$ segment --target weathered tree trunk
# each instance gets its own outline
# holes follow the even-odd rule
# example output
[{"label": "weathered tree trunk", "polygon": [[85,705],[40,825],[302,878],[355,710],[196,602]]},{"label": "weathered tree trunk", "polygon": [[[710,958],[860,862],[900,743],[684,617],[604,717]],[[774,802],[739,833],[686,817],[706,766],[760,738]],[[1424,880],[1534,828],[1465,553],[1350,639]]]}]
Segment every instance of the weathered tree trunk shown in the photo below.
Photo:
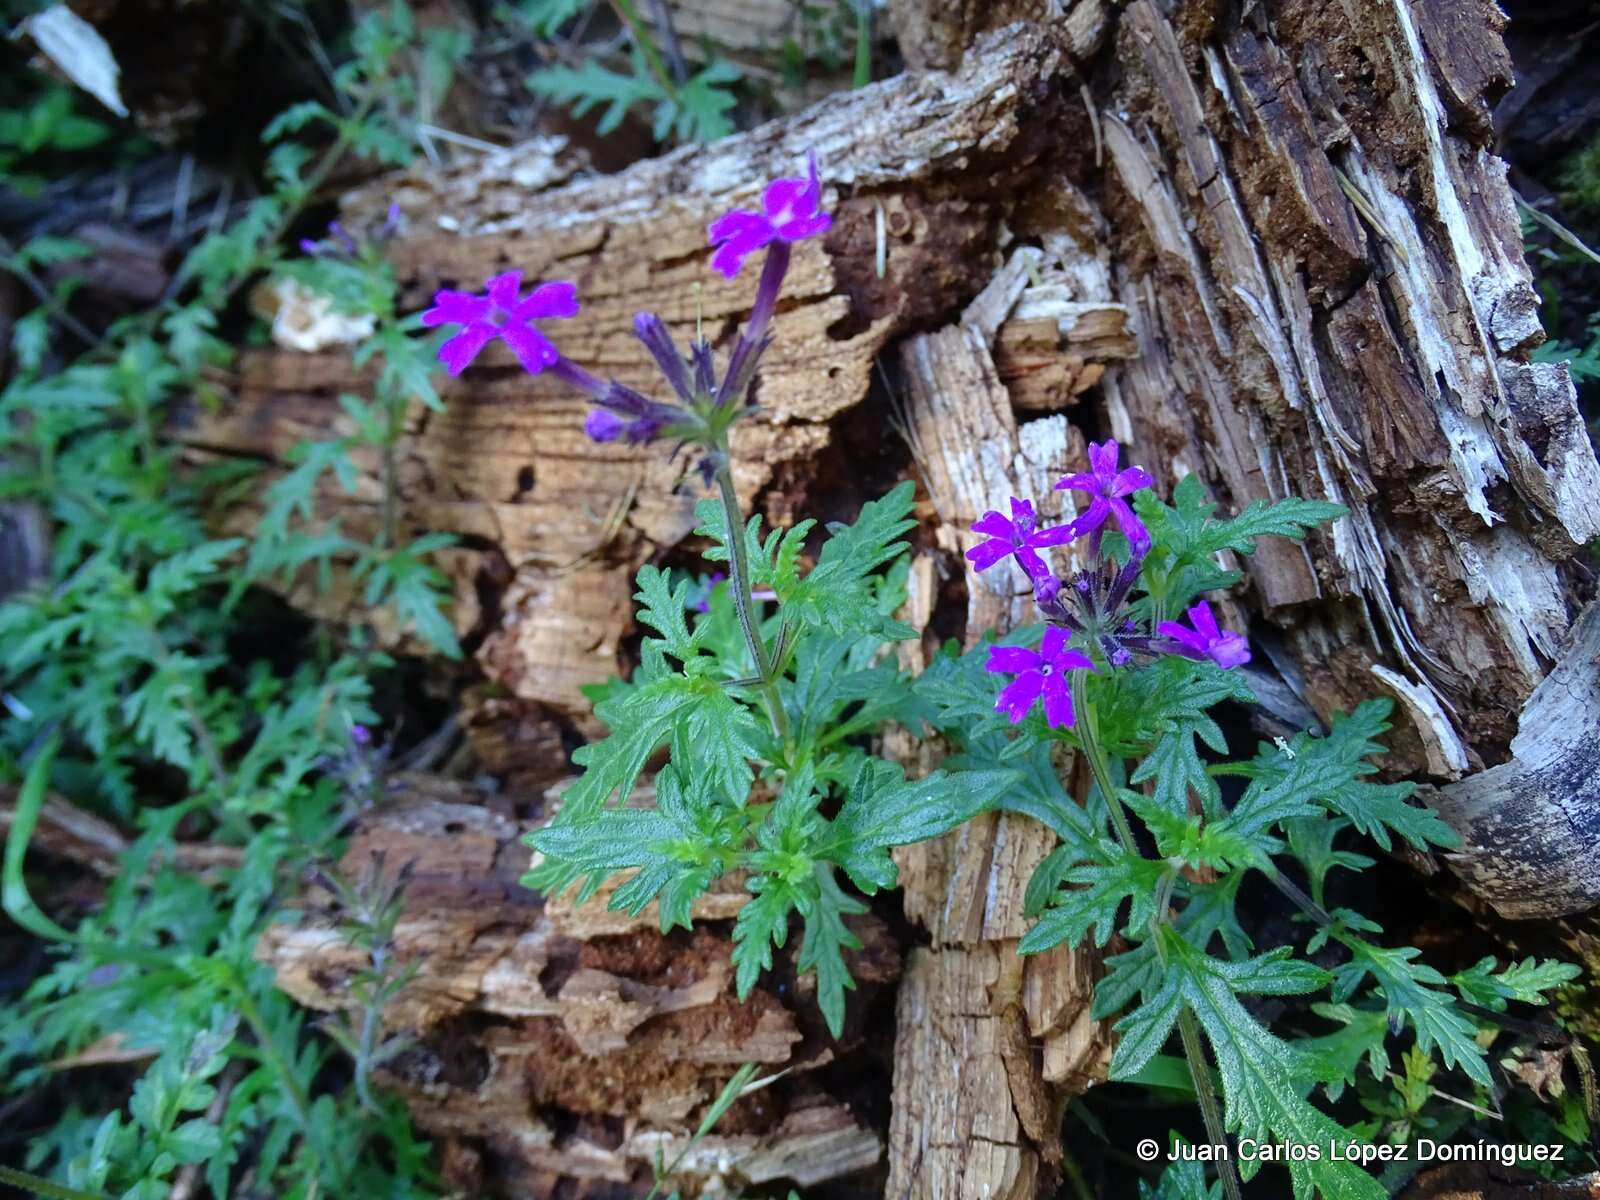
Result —
[{"label": "weathered tree trunk", "polygon": [[[897,0],[891,7],[907,62],[932,69],[831,99],[750,133],[594,178],[556,141],[535,142],[445,173],[400,176],[346,200],[355,220],[397,199],[407,218],[394,251],[411,300],[506,269],[577,280],[586,309],[560,331],[563,348],[590,368],[645,385],[649,366],[627,334],[637,308],[728,338],[754,286],[705,271],[704,222],[816,148],[837,218],[827,239],[799,248],[752,420],[739,426],[737,484],[772,520],[846,515],[867,489],[908,470],[924,485],[929,519],[917,540],[911,617],[931,634],[967,638],[1024,616],[1015,581],[968,581],[960,556],[972,519],[1010,494],[1044,497],[1090,436],[1117,436],[1167,487],[1198,473],[1224,510],[1296,493],[1342,501],[1351,514],[1304,546],[1264,543],[1234,601],[1290,693],[1323,718],[1379,691],[1399,699],[1394,768],[1453,788],[1439,806],[1467,839],[1461,879],[1500,906],[1533,867],[1563,876],[1545,890],[1568,912],[1597,900],[1578,832],[1596,828],[1597,797],[1568,783],[1594,743],[1540,741],[1551,702],[1593,650],[1571,649],[1567,667],[1517,716],[1559,656],[1586,586],[1567,563],[1600,529],[1600,475],[1563,368],[1525,361],[1541,334],[1503,164],[1491,154],[1488,104],[1509,74],[1493,4],[1447,0],[1133,4]],[[698,484],[648,451],[587,443],[575,399],[493,353],[446,391],[447,413],[414,419],[404,446],[400,494],[411,526],[462,534],[460,624],[487,675],[515,696],[582,721],[579,687],[623,668],[633,570],[685,540]],[[985,818],[941,843],[901,854],[906,914],[929,939],[905,958],[889,1126],[838,1125],[850,1152],[887,1137],[890,1195],[1026,1196],[1048,1187],[1060,1099],[1094,1080],[1107,1044],[1085,1015],[1094,961],[1069,953],[1018,963],[1019,893],[1050,839],[1030,821]],[[463,960],[521,964],[515,946],[587,937],[516,891],[515,816],[488,812],[482,851],[446,862],[455,833],[414,845],[459,910],[447,950],[412,940],[452,1019],[407,1010],[423,1056],[465,1045],[484,1064],[522,1055],[510,1072],[413,1092],[420,1115],[443,1129],[499,1081],[581,1069],[534,1061],[503,1022],[547,1022],[574,1063],[640,1089],[597,1063],[657,1062],[658,1030],[728,1003],[704,941],[671,940],[652,952],[689,963],[669,983],[599,966],[600,1013],[525,966],[495,1001],[456,978],[502,979]],[[605,1178],[638,1169],[633,1129],[683,1128],[747,1045],[722,1042],[711,1057],[680,1056],[670,1087],[593,1099],[565,1090],[495,1092],[492,1123],[452,1125],[464,1139],[487,1139],[514,1114],[520,1136],[492,1144],[499,1187],[581,1164],[551,1151],[576,1112],[624,1121],[603,1136]],[[362,385],[345,354],[252,353],[220,414],[195,413],[187,433],[197,453],[278,456],[297,439],[341,430],[335,395]],[[280,933],[264,951],[308,1003],[339,1004],[339,939]],[[373,523],[378,493],[375,465],[360,495],[324,498],[349,528]],[[773,1063],[809,1060],[777,1033],[750,1051]],[[886,446],[891,422],[905,429],[904,452]],[[762,1019],[800,1020],[777,1000]],[[1549,834],[1500,838],[1510,823]]]}]

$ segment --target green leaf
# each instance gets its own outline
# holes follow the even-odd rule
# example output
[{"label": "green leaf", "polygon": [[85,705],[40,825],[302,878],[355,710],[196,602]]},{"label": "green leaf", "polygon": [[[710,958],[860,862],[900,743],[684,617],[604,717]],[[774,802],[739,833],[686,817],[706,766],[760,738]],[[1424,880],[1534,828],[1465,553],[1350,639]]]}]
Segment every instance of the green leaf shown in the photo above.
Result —
[{"label": "green leaf", "polygon": [[873,634],[888,640],[910,636],[908,627],[881,614],[877,604],[877,585],[871,578],[874,572],[901,553],[907,544],[899,538],[916,524],[909,516],[914,503],[914,484],[903,482],[879,500],[866,503],[854,525],[834,527],[820,554],[816,567],[803,578],[796,577],[792,561],[785,567],[783,557],[791,542],[786,538],[771,582],[785,616],[813,628],[826,628],[841,636]]},{"label": "green leaf", "polygon": [[1336,1002],[1348,999],[1369,972],[1386,1004],[1392,1022],[1408,1022],[1416,1032],[1417,1046],[1425,1053],[1437,1047],[1447,1066],[1460,1068],[1474,1081],[1486,1087],[1492,1084],[1483,1049],[1476,1042],[1477,1026],[1457,1008],[1453,997],[1439,986],[1447,982],[1437,970],[1414,961],[1421,953],[1416,947],[1383,948],[1352,937],[1349,942],[1354,958],[1337,969],[1333,997]]},{"label": "green leaf", "polygon": [[1170,868],[1165,863],[1130,854],[1109,839],[1101,838],[1091,862],[1079,862],[1058,872],[1063,885],[1055,892],[1051,906],[1020,941],[1017,952],[1025,955],[1038,953],[1060,945],[1077,946],[1092,927],[1096,929],[1095,944],[1103,947],[1118,926],[1118,913],[1125,901],[1131,901],[1128,928],[1142,927],[1152,914],[1155,888]]},{"label": "green leaf", "polygon": [[771,968],[773,947],[781,948],[787,940],[789,915],[795,906],[794,892],[785,881],[772,877],[754,877],[746,884],[755,895],[739,912],[734,925],[732,960],[736,970],[736,989],[739,1000],[745,999],[762,973]]},{"label": "green leaf", "polygon": [[657,630],[662,649],[685,663],[698,656],[703,626],[691,634],[687,621],[687,610],[691,581],[685,577],[673,588],[668,573],[647,564],[639,570],[637,577],[638,590],[633,598],[639,602],[638,620]]},{"label": "green leaf", "polygon": [[636,915],[659,896],[662,932],[678,925],[689,928],[692,903],[736,861],[738,829],[728,810],[718,804],[709,778],[696,774],[688,785],[670,765],[656,776],[657,809],[603,809],[580,822],[549,825],[528,835],[531,846],[586,879],[579,891],[579,903],[589,898],[607,879],[627,869],[637,871],[612,894],[608,907]]},{"label": "green leaf", "polygon": [[860,890],[870,895],[881,889],[895,886],[898,876],[888,849],[940,837],[989,807],[995,792],[1008,786],[1016,773],[1009,771],[934,773],[919,780],[907,781],[900,766],[877,759],[864,760],[835,819],[815,855],[841,866]]},{"label": "green leaf", "polygon": [[[1162,926],[1156,935],[1161,938],[1165,964],[1212,1047],[1222,1083],[1225,1125],[1230,1132],[1261,1142],[1284,1142],[1324,1146],[1352,1139],[1351,1134],[1304,1099],[1307,1086],[1339,1077],[1338,1068],[1271,1034],[1238,1002],[1236,991],[1288,994],[1309,991],[1327,980],[1327,974],[1308,964],[1283,959],[1286,950],[1244,963],[1227,963],[1203,954],[1170,929]],[[1288,1167],[1296,1197],[1308,1197],[1316,1191],[1335,1200],[1384,1200],[1387,1193],[1379,1183],[1356,1164],[1324,1158],[1316,1162],[1289,1162]],[[1251,1176],[1258,1164],[1244,1161],[1240,1174]]]},{"label": "green leaf", "polygon": [[1546,1002],[1544,993],[1580,977],[1583,971],[1577,965],[1553,960],[1537,960],[1530,956],[1521,962],[1510,962],[1503,971],[1495,973],[1495,959],[1487,956],[1471,967],[1449,978],[1464,999],[1502,1013],[1508,1002],[1538,1004]]},{"label": "green leaf", "polygon": [[796,905],[804,921],[804,933],[797,961],[798,971],[815,971],[817,1000],[831,1034],[837,1039],[842,1035],[845,1011],[845,991],[856,987],[844,959],[844,951],[861,948],[862,944],[844,922],[845,915],[866,913],[866,906],[843,893],[838,886],[831,866],[819,863],[815,867],[815,891],[796,896]]}]

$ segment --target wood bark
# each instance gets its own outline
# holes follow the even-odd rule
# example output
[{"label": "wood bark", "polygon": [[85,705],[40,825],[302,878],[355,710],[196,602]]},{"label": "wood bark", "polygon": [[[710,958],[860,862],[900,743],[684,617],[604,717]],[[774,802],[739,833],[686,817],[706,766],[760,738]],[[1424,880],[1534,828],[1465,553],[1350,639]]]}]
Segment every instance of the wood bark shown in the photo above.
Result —
[{"label": "wood bark", "polygon": [[[578,281],[586,310],[559,332],[563,348],[587,367],[647,386],[648,362],[627,335],[634,310],[655,308],[683,335],[699,320],[725,346],[754,286],[706,273],[703,224],[817,148],[836,227],[798,250],[751,419],[735,444],[740,493],[781,526],[802,515],[846,516],[866,486],[911,471],[924,487],[909,616],[934,641],[1005,627],[1027,615],[1020,577],[968,578],[962,559],[972,519],[1012,494],[1044,499],[1090,437],[1116,436],[1166,489],[1196,473],[1225,512],[1292,494],[1339,500],[1351,514],[1303,546],[1266,539],[1230,609],[1251,628],[1283,695],[1323,718],[1380,692],[1398,699],[1391,770],[1448,785],[1437,804],[1467,842],[1455,865],[1466,885],[1512,914],[1532,878],[1568,909],[1595,901],[1585,850],[1600,802],[1572,771],[1586,748],[1547,737],[1551,714],[1593,706],[1578,677],[1590,636],[1568,631],[1587,587],[1571,559],[1600,529],[1600,475],[1563,368],[1526,361],[1542,333],[1488,112],[1509,71],[1492,3],[1427,0],[998,5],[896,0],[890,11],[912,73],[718,143],[598,176],[549,137],[449,170],[394,177],[345,199],[352,222],[399,201],[406,219],[394,252],[410,301],[508,269]],[[579,687],[625,667],[632,573],[641,562],[687,552],[696,482],[649,450],[594,446],[581,437],[581,403],[496,350],[447,389],[444,415],[415,414],[402,449],[401,497],[408,525],[460,533],[458,624],[506,701],[585,719]],[[1094,960],[1066,953],[1019,963],[1020,892],[1049,835],[1012,817],[987,817],[942,842],[900,853],[906,916],[926,933],[899,987],[887,1194],[1022,1197],[1049,1188],[1058,1104],[1103,1069],[1107,1036],[1086,1018]],[[499,1011],[478,985],[433,988],[489,1022],[544,1021],[564,1039],[541,1061],[469,1023],[459,1041],[526,1080],[615,1059],[638,1088],[633,1054],[665,1054],[652,1031],[686,1021],[715,976],[696,943],[671,946],[705,972],[670,984],[623,971],[554,991],[517,980],[538,1013]],[[514,1118],[514,1172],[595,1170],[613,1180],[638,1167],[630,1128],[682,1129],[732,1060],[684,1054],[669,1084],[595,1102],[556,1089],[555,1109],[623,1121],[577,1147],[566,1127],[478,1079],[412,1097],[471,1154]],[[185,431],[197,459],[240,453],[275,461],[299,438],[342,432],[335,395],[363,386],[343,352],[250,354],[219,413],[196,408]],[[548,940],[636,936],[534,904],[508,884],[514,817],[502,814],[488,850],[435,871],[472,897],[442,940],[417,930],[414,954],[439,980],[498,976],[462,964],[462,949],[524,930]],[[340,947],[327,915],[317,938],[265,951],[309,1004],[343,1004],[339,983],[311,987]],[[330,489],[322,510],[358,532],[374,521],[375,462],[354,498]],[[776,1033],[760,1045],[774,1064],[804,1056]],[[500,863],[501,892],[470,893],[486,862]],[[333,616],[340,603],[299,588],[294,601]],[[407,1016],[441,1056],[442,1038],[420,1008]],[[929,766],[936,751],[901,744],[895,752]]]}]

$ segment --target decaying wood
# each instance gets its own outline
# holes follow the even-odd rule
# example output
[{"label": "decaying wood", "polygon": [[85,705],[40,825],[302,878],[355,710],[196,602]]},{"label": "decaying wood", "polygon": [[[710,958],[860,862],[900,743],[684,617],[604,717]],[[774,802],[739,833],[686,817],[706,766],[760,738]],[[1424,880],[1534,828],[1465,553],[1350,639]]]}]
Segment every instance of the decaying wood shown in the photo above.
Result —
[{"label": "decaying wood", "polygon": [[[799,247],[757,401],[735,444],[740,492],[786,518],[863,453],[840,436],[882,376],[907,440],[930,520],[913,565],[910,608],[917,625],[966,637],[1022,620],[1030,605],[1019,573],[964,574],[972,519],[1017,494],[1056,514],[1055,478],[1080,464],[1085,435],[1117,437],[1169,487],[1196,473],[1225,511],[1296,493],[1342,501],[1351,514],[1303,546],[1265,539],[1232,615],[1274,627],[1260,642],[1288,697],[1324,717],[1381,691],[1399,700],[1393,766],[1447,783],[1513,758],[1448,790],[1440,806],[1468,838],[1461,877],[1503,907],[1539,855],[1505,831],[1535,830],[1549,871],[1536,888],[1566,905],[1592,903],[1596,798],[1554,764],[1585,760],[1540,734],[1550,706],[1580,703],[1571,655],[1537,694],[1581,598],[1566,561],[1600,530],[1600,477],[1563,368],[1526,361],[1542,333],[1487,112],[1508,70],[1489,0],[1181,6],[895,0],[890,10],[908,62],[947,68],[888,81],[709,147],[683,150],[602,178],[546,138],[443,175],[416,172],[346,199],[352,220],[399,200],[407,220],[393,251],[410,300],[508,268],[577,281],[587,307],[559,340],[585,366],[646,386],[647,362],[628,337],[632,312],[653,307],[683,336],[698,319],[724,346],[754,287],[706,273],[703,224],[817,148],[836,222],[828,238]],[[417,852],[477,855],[436,871],[445,899],[405,934],[425,970],[404,1020],[422,1030],[422,1050],[395,1070],[425,1125],[481,1144],[517,1171],[621,1179],[640,1170],[642,1147],[682,1129],[744,1052],[773,1065],[816,1061],[801,1013],[766,991],[749,1011],[727,1003],[725,925],[743,897],[736,883],[706,901],[707,930],[655,959],[700,964],[670,977],[615,965],[660,943],[614,916],[542,907],[508,882],[522,867],[508,819],[461,852],[459,831],[418,842]],[[623,667],[632,571],[688,536],[696,484],[650,450],[593,446],[581,436],[581,403],[495,349],[447,390],[444,415],[415,414],[402,450],[401,494],[409,526],[460,533],[458,625],[479,635],[478,663],[515,700],[584,713],[576,688]],[[888,1194],[1018,1197],[1046,1186],[1060,1098],[1103,1071],[1108,1038],[1087,1019],[1094,961],[1066,952],[1018,961],[1021,893],[1050,836],[1023,818],[990,815],[939,843],[899,853],[907,913],[930,941],[910,957],[898,1007]],[[249,357],[221,414],[195,412],[186,433],[196,458],[235,453],[277,460],[296,440],[345,432],[333,397],[363,385],[344,355],[268,351]],[[338,976],[318,973],[344,951],[326,913],[265,948],[292,991],[324,1008],[348,1002]],[[866,1160],[873,1132],[848,1122],[812,1072],[800,1072],[841,1151],[834,1165]],[[322,511],[360,533],[377,511],[375,462],[353,498],[329,489]],[[529,1107],[526,1094],[583,1120],[575,1134]],[[770,1122],[753,1135],[781,1159],[795,1146]],[[975,32],[1020,14],[1040,19],[975,42]],[[464,1046],[480,1068],[456,1074],[449,1051]]]},{"label": "decaying wood", "polygon": [[[727,281],[706,270],[705,224],[730,205],[755,203],[760,181],[795,169],[812,147],[827,165],[827,201],[837,214],[827,239],[798,246],[757,394],[762,413],[735,429],[736,482],[747,499],[791,463],[811,462],[831,444],[830,421],[867,396],[878,351],[898,332],[973,294],[989,277],[1008,181],[1027,179],[1060,95],[1064,56],[1040,32],[1019,29],[970,54],[958,74],[907,75],[826,101],[796,116],[703,148],[683,150],[608,177],[573,177],[556,138],[529,143],[442,178],[422,169],[347,198],[348,215],[357,226],[394,200],[405,216],[392,252],[411,301],[419,305],[442,283],[469,287],[506,268],[577,281],[585,311],[560,329],[562,349],[586,366],[649,389],[651,364],[630,335],[635,311],[657,310],[684,341],[699,323],[723,345],[751,300],[753,277]],[[400,491],[408,524],[466,537],[458,626],[466,632],[479,617],[469,563],[509,562],[515,580],[494,587],[499,620],[486,627],[478,658],[490,675],[520,696],[583,710],[579,687],[619,671],[636,565],[689,534],[698,485],[651,447],[596,446],[582,434],[582,400],[546,378],[528,376],[496,345],[477,367],[444,389],[445,414],[416,413],[401,449]],[[298,440],[347,433],[335,396],[364,387],[347,354],[276,351],[245,355],[231,400],[216,414],[196,409],[183,433],[197,457],[240,453],[276,461]],[[376,460],[352,497],[330,483],[325,510],[358,536],[373,528],[381,490]],[[881,215],[887,270],[876,273]],[[296,601],[318,606],[308,586]]]},{"label": "decaying wood", "polygon": [[[103,878],[114,878],[124,870],[124,858],[130,842],[115,825],[52,794],[41,805],[29,848],[85,866]],[[204,872],[222,868],[236,868],[242,864],[242,853],[237,847],[201,842],[176,842],[164,863],[151,863],[151,869],[167,864],[181,871]],[[15,790],[0,786],[0,831],[8,835],[16,819]]]},{"label": "decaying wood", "polygon": [[1523,362],[1523,352],[1542,337],[1503,164],[1490,153],[1487,103],[1507,71],[1492,4],[1271,5],[1252,16],[1194,27],[1173,23],[1147,0],[1135,0],[1120,19],[1115,46],[1127,79],[1102,123],[1114,181],[1108,212],[1117,233],[1119,294],[1136,314],[1141,358],[1110,377],[1111,417],[1134,433],[1144,461],[1202,473],[1229,505],[1308,492],[1348,503],[1353,514],[1309,549],[1266,545],[1247,566],[1263,602],[1286,626],[1308,696],[1323,713],[1372,690],[1375,665],[1398,672],[1421,700],[1404,708],[1437,752],[1415,766],[1455,774],[1503,755],[1518,707],[1541,677],[1568,624],[1569,598],[1557,564],[1600,530],[1600,478],[1563,368]]},{"label": "decaying wood", "polygon": [[[516,882],[528,864],[513,800],[423,776],[398,776],[390,784],[390,803],[362,817],[338,870],[355,879],[372,855],[382,854],[385,870],[412,869],[393,954],[417,973],[384,1013],[386,1031],[414,1039],[383,1071],[382,1081],[405,1097],[419,1126],[445,1142],[445,1159],[465,1173],[451,1182],[471,1193],[543,1194],[560,1177],[620,1184],[646,1182],[657,1150],[671,1159],[686,1142],[704,1108],[741,1063],[754,1062],[784,1076],[740,1104],[687,1161],[684,1173],[716,1194],[783,1179],[806,1187],[880,1162],[885,1131],[863,1124],[816,1073],[840,1053],[861,1056],[859,1027],[832,1046],[789,959],[743,1004],[734,999],[729,965],[731,917],[748,897],[734,879],[696,904],[696,932],[660,935],[650,910],[637,919],[598,914],[605,897],[582,907],[550,904]],[[295,906],[307,914],[298,924],[272,926],[256,954],[274,969],[279,986],[309,1008],[330,1011],[353,1004],[348,982],[367,965],[366,950],[351,944],[329,894],[310,886]],[[851,956],[861,1003],[898,978],[901,958],[880,921],[851,918],[864,947]]]},{"label": "decaying wood", "polygon": [[[1065,1096],[1102,1078],[1110,1043],[1087,1017],[1098,960],[1066,948],[1024,960],[1016,956],[1016,940],[1026,932],[1022,895],[1033,870],[1055,846],[1055,835],[1030,817],[988,812],[940,840],[897,850],[906,915],[928,931],[932,945],[913,954],[899,1000],[888,1193],[896,1197],[987,1196],[1002,1200],[1048,1193],[1059,1156],[1059,1111]],[[997,333],[1029,292],[1047,292],[1050,303],[1087,307],[1094,299],[1081,271],[1073,279],[1066,268],[1080,253],[1050,259],[1033,247],[1019,249],[952,326],[908,339],[901,348],[903,427],[939,519],[936,549],[917,563],[914,607],[928,600],[934,575],[962,571],[972,522],[1003,495],[1015,495],[1055,507],[1051,486],[1063,474],[1086,465],[1082,437],[1059,415],[1019,424],[991,351]],[[1011,564],[968,581],[966,627],[969,646],[987,629],[1007,630],[1024,619],[1032,588]],[[903,647],[905,666],[921,669],[920,644]],[[930,1079],[951,1079],[950,1087],[929,1089]]]},{"label": "decaying wood", "polygon": [[1600,903],[1600,757],[1600,604],[1588,607],[1554,670],[1537,687],[1524,708],[1509,761],[1439,790],[1432,805],[1463,839],[1463,847],[1449,856],[1453,871],[1505,916],[1514,918],[1560,917],[1582,912]]}]

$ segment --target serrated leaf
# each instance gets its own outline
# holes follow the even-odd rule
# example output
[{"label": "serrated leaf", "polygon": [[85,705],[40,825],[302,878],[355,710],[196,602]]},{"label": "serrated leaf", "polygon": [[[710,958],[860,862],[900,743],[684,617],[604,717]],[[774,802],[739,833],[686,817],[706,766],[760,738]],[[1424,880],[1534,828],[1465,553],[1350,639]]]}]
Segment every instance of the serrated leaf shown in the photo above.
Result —
[{"label": "serrated leaf", "polygon": [[841,865],[859,889],[870,895],[881,889],[895,886],[898,876],[888,849],[940,837],[989,807],[997,790],[1005,788],[1016,775],[1011,771],[963,772],[955,774],[936,772],[919,780],[906,780],[900,766],[876,759],[864,761],[815,856]]},{"label": "serrated leaf", "polygon": [[1333,997],[1337,1002],[1349,998],[1366,974],[1371,974],[1379,994],[1385,1001],[1391,1021],[1407,1023],[1415,1030],[1418,1048],[1427,1053],[1437,1047],[1447,1066],[1459,1068],[1476,1082],[1486,1087],[1492,1084],[1483,1049],[1476,1042],[1476,1025],[1457,1008],[1453,997],[1439,986],[1447,981],[1432,967],[1414,962],[1421,952],[1415,947],[1382,948],[1355,938],[1348,939],[1353,959],[1336,970]]},{"label": "serrated leaf", "polygon": [[866,906],[848,896],[839,888],[831,866],[819,862],[815,868],[815,888],[811,893],[796,896],[796,905],[804,921],[804,933],[796,964],[799,972],[815,971],[817,1001],[832,1036],[837,1038],[842,1035],[845,1013],[845,991],[856,988],[844,960],[844,951],[861,948],[862,943],[844,922],[845,915],[866,913]]},{"label": "serrated leaf", "polygon": [[1051,905],[1018,944],[1018,954],[1036,954],[1059,945],[1077,946],[1092,927],[1095,931],[1095,944],[1102,947],[1119,926],[1118,915],[1125,901],[1132,901],[1126,925],[1141,928],[1153,910],[1153,896],[1162,877],[1170,869],[1165,863],[1130,854],[1108,839],[1100,839],[1093,861],[1080,862],[1061,872],[1062,886],[1056,890]]},{"label": "serrated leaf", "polygon": [[1498,1012],[1504,1011],[1508,1002],[1535,1004],[1545,1003],[1544,993],[1580,977],[1583,971],[1578,965],[1554,960],[1539,960],[1530,956],[1519,963],[1512,960],[1503,971],[1495,972],[1496,959],[1487,956],[1471,967],[1450,977],[1450,981],[1465,999]]},{"label": "serrated leaf", "polygon": [[794,893],[783,881],[769,877],[757,877],[746,884],[755,895],[739,912],[734,925],[732,958],[736,972],[736,991],[739,999],[744,1000],[762,973],[771,968],[773,947],[783,947],[787,938],[789,913],[794,910]]},{"label": "serrated leaf", "polygon": [[532,847],[584,879],[577,902],[583,903],[610,877],[629,869],[636,872],[613,893],[608,907],[636,915],[659,896],[662,932],[678,924],[688,928],[692,902],[735,862],[737,834],[704,775],[686,783],[670,765],[656,776],[657,808],[653,810],[627,808],[599,810],[580,822],[550,825],[527,836]]}]

